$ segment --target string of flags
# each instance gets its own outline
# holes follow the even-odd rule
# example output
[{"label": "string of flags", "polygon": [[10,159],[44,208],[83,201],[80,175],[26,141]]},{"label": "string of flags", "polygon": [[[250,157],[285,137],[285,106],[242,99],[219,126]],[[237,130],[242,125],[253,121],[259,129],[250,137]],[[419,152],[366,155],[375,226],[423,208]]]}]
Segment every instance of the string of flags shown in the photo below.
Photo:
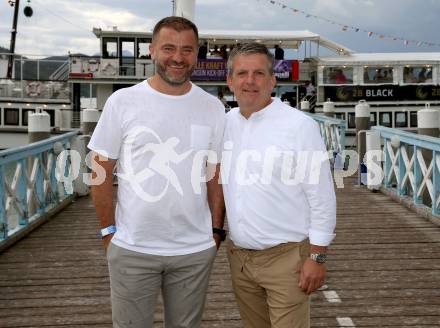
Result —
[{"label": "string of flags", "polygon": [[348,25],[350,24],[343,24],[321,16],[311,14],[300,9],[290,7],[280,1],[274,0],[267,1],[273,5],[277,5],[284,9],[289,10],[296,14],[301,14],[308,18],[312,18],[326,22],[334,25],[338,25],[341,27],[341,31],[345,32],[350,31],[365,33],[371,38],[378,38],[381,40],[387,40],[403,42],[405,46],[411,45],[415,45],[419,47],[425,46],[430,47],[436,46],[440,47],[440,43],[431,42],[427,41],[415,40],[408,39],[401,37],[393,36],[363,29],[359,27]]}]

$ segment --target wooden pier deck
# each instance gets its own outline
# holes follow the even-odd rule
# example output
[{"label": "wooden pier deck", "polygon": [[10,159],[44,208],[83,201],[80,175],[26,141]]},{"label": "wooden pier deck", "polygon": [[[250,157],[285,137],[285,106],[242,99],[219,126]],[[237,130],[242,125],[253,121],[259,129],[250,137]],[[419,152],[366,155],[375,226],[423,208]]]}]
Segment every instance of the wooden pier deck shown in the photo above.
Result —
[{"label": "wooden pier deck", "polygon": [[[329,253],[327,289],[314,294],[312,298],[312,327],[386,327],[390,328],[415,327],[431,328],[440,327],[440,227],[416,215],[384,195],[354,186],[352,182],[337,191],[338,203],[337,237],[331,247]],[[68,327],[111,328],[111,314],[109,298],[109,283],[105,257],[100,240],[97,236],[98,225],[90,199],[86,197],[78,200],[47,223],[0,255],[0,327]],[[211,278],[204,318],[203,327],[242,327],[235,301],[232,293],[228,266],[224,246],[217,257]],[[162,327],[161,309],[158,305],[155,327]]]}]

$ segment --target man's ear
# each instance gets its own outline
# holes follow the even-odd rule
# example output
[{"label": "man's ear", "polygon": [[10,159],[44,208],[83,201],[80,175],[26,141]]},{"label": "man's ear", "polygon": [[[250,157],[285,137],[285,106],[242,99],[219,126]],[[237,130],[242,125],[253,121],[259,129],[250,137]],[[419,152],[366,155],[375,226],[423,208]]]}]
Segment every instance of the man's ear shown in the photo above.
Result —
[{"label": "man's ear", "polygon": [[231,75],[228,74],[227,77],[227,84],[231,92],[234,92],[233,84],[232,83],[232,79]]},{"label": "man's ear", "polygon": [[276,86],[277,82],[275,74],[272,74],[272,79],[271,80],[272,84],[272,88],[274,88]]},{"label": "man's ear", "polygon": [[155,59],[155,47],[153,43],[152,42],[149,46],[149,48],[151,59]]}]

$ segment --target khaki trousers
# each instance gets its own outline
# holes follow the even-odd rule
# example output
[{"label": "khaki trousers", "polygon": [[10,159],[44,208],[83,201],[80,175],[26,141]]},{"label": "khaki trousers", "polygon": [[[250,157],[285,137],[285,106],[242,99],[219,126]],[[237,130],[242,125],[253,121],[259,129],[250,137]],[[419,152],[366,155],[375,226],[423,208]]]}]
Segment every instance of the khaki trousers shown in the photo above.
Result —
[{"label": "khaki trousers", "polygon": [[230,265],[234,291],[239,308],[241,317],[246,328],[310,328],[310,298],[298,286],[300,270],[309,253],[309,242],[306,240],[299,243],[286,243],[264,250],[248,250],[235,246],[231,241],[228,247],[228,257]]},{"label": "khaki trousers", "polygon": [[163,299],[165,328],[196,328],[200,327],[211,268],[216,254],[216,246],[194,254],[175,256],[161,256],[138,253],[122,248],[110,242],[107,253],[110,278],[113,328],[153,328],[154,314],[158,295],[161,290]]}]

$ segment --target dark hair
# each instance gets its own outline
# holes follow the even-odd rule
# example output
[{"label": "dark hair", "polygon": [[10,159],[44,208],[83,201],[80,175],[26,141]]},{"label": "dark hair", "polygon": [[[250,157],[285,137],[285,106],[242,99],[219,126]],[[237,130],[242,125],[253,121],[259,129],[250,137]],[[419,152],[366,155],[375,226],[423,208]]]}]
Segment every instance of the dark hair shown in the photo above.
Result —
[{"label": "dark hair", "polygon": [[271,76],[274,72],[274,56],[268,49],[265,45],[257,42],[253,42],[251,43],[247,43],[240,45],[236,47],[230,52],[229,57],[227,63],[228,75],[232,75],[233,71],[233,61],[236,55],[242,55],[261,54],[266,56],[268,61],[268,69]]},{"label": "dark hair", "polygon": [[198,30],[195,24],[189,20],[183,17],[175,16],[170,16],[162,19],[156,24],[153,30],[152,41],[153,43],[162,28],[166,27],[174,29],[176,31],[180,32],[186,30],[191,30],[193,31],[196,38],[197,44],[198,42]]}]

